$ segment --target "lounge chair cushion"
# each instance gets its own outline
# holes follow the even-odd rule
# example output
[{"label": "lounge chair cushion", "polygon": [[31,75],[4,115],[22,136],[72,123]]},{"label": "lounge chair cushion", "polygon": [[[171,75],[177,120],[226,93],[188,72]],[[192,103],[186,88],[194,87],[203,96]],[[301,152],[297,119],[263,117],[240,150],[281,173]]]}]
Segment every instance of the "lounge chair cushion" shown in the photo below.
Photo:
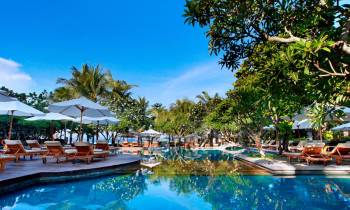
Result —
[{"label": "lounge chair cushion", "polygon": [[27,145],[28,144],[32,144],[37,143],[39,142],[36,140],[26,140]]},{"label": "lounge chair cushion", "polygon": [[19,140],[5,140],[5,144],[12,145],[22,144],[23,143]]},{"label": "lounge chair cushion", "polygon": [[77,150],[75,149],[67,149],[63,151],[67,154],[73,154],[77,153]]},{"label": "lounge chair cushion", "polygon": [[25,152],[28,153],[34,153],[32,154],[37,153],[43,151],[41,150],[30,150],[32,149],[29,150],[25,149]]},{"label": "lounge chair cushion", "polygon": [[96,144],[108,144],[108,142],[107,141],[103,141],[99,140],[100,141],[96,141]]},{"label": "lounge chair cushion", "polygon": [[109,152],[107,151],[94,151],[94,155],[102,155],[109,154]]},{"label": "lounge chair cushion", "polygon": [[90,146],[90,144],[86,142],[77,142],[76,141],[75,146]]},{"label": "lounge chair cushion", "polygon": [[94,152],[102,152],[104,150],[100,149],[94,149]]},{"label": "lounge chair cushion", "polygon": [[45,141],[45,144],[48,146],[62,146],[60,142],[58,141]]}]

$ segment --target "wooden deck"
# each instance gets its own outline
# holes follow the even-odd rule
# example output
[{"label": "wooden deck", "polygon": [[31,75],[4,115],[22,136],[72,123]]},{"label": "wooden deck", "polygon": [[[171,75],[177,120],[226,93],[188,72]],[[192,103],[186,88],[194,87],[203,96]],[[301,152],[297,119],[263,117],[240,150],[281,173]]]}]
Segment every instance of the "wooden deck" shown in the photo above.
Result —
[{"label": "wooden deck", "polygon": [[105,175],[126,173],[137,170],[140,165],[140,156],[121,154],[119,155],[110,156],[105,160],[95,160],[91,163],[87,164],[84,162],[76,162],[78,163],[66,162],[57,164],[54,159],[48,159],[48,163],[43,164],[40,157],[36,157],[32,160],[28,159],[15,162],[8,162],[4,171],[0,172],[0,194],[6,192],[20,189],[32,185],[53,182],[61,182],[101,176]]}]

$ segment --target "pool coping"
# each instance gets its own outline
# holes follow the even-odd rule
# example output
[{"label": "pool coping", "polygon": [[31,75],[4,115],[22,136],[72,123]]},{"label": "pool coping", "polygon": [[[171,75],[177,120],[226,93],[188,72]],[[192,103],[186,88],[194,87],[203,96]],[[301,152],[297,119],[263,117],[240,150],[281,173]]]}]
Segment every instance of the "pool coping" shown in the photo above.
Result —
[{"label": "pool coping", "polygon": [[338,165],[330,165],[326,166],[320,165],[310,165],[310,166],[303,164],[298,164],[293,165],[283,161],[272,160],[268,160],[260,158],[255,158],[249,157],[243,154],[239,154],[235,156],[236,159],[250,164],[260,168],[264,169],[273,175],[278,176],[284,176],[307,175],[350,175],[350,165],[336,166]]},{"label": "pool coping", "polygon": [[[0,194],[8,193],[16,191],[32,186],[44,184],[66,182],[94,178],[116,174],[127,174],[138,169],[139,169],[141,161],[140,157],[136,158],[131,159],[133,160],[117,164],[104,166],[87,168],[83,169],[67,171],[43,171],[31,173],[23,176],[19,176],[12,178],[0,180]],[[79,164],[85,164],[83,163],[76,163]]]}]

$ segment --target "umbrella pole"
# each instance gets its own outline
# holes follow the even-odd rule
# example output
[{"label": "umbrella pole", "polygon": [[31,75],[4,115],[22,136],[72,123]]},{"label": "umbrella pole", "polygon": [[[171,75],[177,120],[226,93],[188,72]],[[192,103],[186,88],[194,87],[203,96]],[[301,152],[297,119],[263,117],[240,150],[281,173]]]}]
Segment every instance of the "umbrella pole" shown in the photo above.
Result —
[{"label": "umbrella pole", "polygon": [[14,110],[11,110],[10,121],[9,130],[8,135],[8,139],[11,140],[12,131],[13,119]]},{"label": "umbrella pole", "polygon": [[83,142],[81,141],[83,141],[82,137],[83,139],[82,130],[82,122],[83,110],[84,112],[83,108],[81,109],[80,110],[80,137],[79,141]]},{"label": "umbrella pole", "polygon": [[99,121],[97,121],[96,132],[96,143],[98,141],[99,135]]},{"label": "umbrella pole", "polygon": [[67,121],[64,121],[64,141],[66,141],[66,127]]}]

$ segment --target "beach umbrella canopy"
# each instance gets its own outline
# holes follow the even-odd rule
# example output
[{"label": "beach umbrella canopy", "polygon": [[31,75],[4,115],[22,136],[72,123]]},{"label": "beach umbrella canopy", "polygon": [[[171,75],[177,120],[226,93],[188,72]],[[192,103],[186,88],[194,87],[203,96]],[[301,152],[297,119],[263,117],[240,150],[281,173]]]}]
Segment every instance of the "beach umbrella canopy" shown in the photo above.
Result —
[{"label": "beach umbrella canopy", "polygon": [[80,98],[70,100],[56,103],[49,105],[48,110],[51,112],[59,113],[72,117],[79,117],[83,116],[92,117],[103,117],[107,116],[111,117],[114,115],[107,108],[84,97],[80,97]]},{"label": "beach umbrella canopy", "polygon": [[112,117],[113,113],[108,110],[108,108],[103,106],[88,99],[84,97],[80,97],[80,98],[70,100],[56,103],[49,105],[48,109],[51,112],[61,113],[62,114],[73,117],[80,117],[80,134],[81,136],[80,141],[82,141],[82,132],[83,116],[90,117]]},{"label": "beach umbrella canopy", "polygon": [[[41,120],[50,121],[74,121],[74,118],[72,118],[68,116],[58,113],[54,113],[50,112],[51,113],[47,113],[44,115],[40,116],[36,116],[29,118],[25,119],[28,121],[37,121]],[[65,136],[64,136],[66,139],[66,122],[65,125]],[[53,141],[53,133],[51,133],[51,137]],[[52,128],[52,122],[51,124],[51,130]]]},{"label": "beach umbrella canopy", "polygon": [[265,127],[264,125],[263,130],[276,130],[274,125],[270,124],[272,125],[266,126]]},{"label": "beach umbrella canopy", "polygon": [[296,121],[294,123],[292,129],[296,130],[299,129],[312,129],[312,123],[310,119],[302,119],[304,120]]},{"label": "beach umbrella canopy", "polygon": [[[89,117],[83,116],[83,120],[82,118],[83,124],[96,124],[103,125],[112,124],[116,124],[120,121],[117,118],[113,117]],[[79,122],[80,120],[80,118],[76,118],[75,117],[74,122]]]},{"label": "beach umbrella canopy", "polygon": [[74,121],[75,119],[71,117],[58,113],[54,113],[50,112],[51,113],[47,113],[41,116],[36,116],[29,118],[25,119],[28,121],[36,121],[40,120],[53,121]]},{"label": "beach umbrella canopy", "polygon": [[11,97],[7,95],[5,91],[1,90],[0,91],[0,102],[4,102],[13,101],[17,99],[12,97]]},{"label": "beach umbrella canopy", "polygon": [[[117,124],[120,121],[117,118],[113,117],[89,117],[83,116],[82,121],[83,124],[96,124],[96,137],[97,141],[99,137],[99,125]],[[78,122],[81,119],[77,118],[73,121]]]},{"label": "beach umbrella canopy", "polygon": [[43,115],[44,113],[32,107],[17,100],[12,100],[14,101],[0,102],[0,114],[5,115],[9,115],[10,117],[10,126],[8,135],[8,139],[11,139],[12,129],[13,120],[13,116],[28,116]]},{"label": "beach umbrella canopy", "polygon": [[331,130],[336,131],[350,131],[350,123],[344,123],[346,124],[339,125],[331,129]]},{"label": "beach umbrella canopy", "polygon": [[32,107],[17,100],[13,100],[13,101],[4,102],[0,102],[0,114],[6,115],[21,116],[30,116],[43,115],[44,113]]},{"label": "beach umbrella canopy", "polygon": [[149,129],[140,133],[143,135],[148,136],[160,136],[161,134],[161,133],[152,129]]}]

